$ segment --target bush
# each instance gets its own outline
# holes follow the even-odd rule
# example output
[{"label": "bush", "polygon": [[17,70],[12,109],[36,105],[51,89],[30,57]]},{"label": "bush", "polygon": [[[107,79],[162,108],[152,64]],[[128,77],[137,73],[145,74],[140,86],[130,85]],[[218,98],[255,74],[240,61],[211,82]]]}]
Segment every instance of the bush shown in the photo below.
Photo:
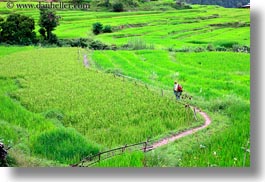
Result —
[{"label": "bush", "polygon": [[183,2],[176,2],[171,5],[172,7],[172,8],[179,10],[184,9],[191,9],[193,8],[189,5]]},{"label": "bush", "polygon": [[227,49],[226,48],[222,46],[218,46],[217,48],[216,46],[216,51],[227,51]]},{"label": "bush", "polygon": [[107,7],[107,8],[111,6],[110,0],[103,0],[105,1],[101,1],[95,2],[97,7]]},{"label": "bush", "polygon": [[209,51],[215,51],[215,49],[213,45],[211,44],[209,44],[206,49]]},{"label": "bush", "polygon": [[88,47],[88,39],[82,38],[78,38],[80,39],[72,39],[70,42],[70,46],[73,47],[82,47],[83,48]]},{"label": "bush", "polygon": [[63,46],[70,47],[68,46],[73,47],[81,47],[83,48],[88,47],[88,39],[82,38],[78,38],[80,39],[63,39],[59,41],[59,46],[61,46],[61,47]]},{"label": "bush", "polygon": [[250,48],[247,46],[241,46],[237,44],[236,44],[232,46],[232,50],[235,52],[244,52],[249,53],[250,52]]},{"label": "bush", "polygon": [[234,45],[238,45],[238,43],[236,42],[222,42],[218,44],[221,46],[227,48],[233,48]]},{"label": "bush", "polygon": [[92,40],[89,44],[89,48],[95,50],[108,50],[111,48],[109,46],[105,44],[100,41],[96,40]]},{"label": "bush", "polygon": [[101,33],[103,29],[103,25],[99,22],[97,22],[92,25],[93,27],[93,29],[92,30],[95,35],[97,35]]},{"label": "bush", "polygon": [[113,4],[113,11],[116,12],[123,12],[124,11],[124,7],[122,3],[118,2],[117,2]]},{"label": "bush", "polygon": [[177,52],[192,52],[193,50],[193,48],[191,47],[183,47],[179,49],[174,50]]},{"label": "bush", "polygon": [[110,46],[98,40],[88,39],[84,38],[80,38],[78,39],[61,39],[58,44],[58,46],[63,47],[80,47],[84,48],[89,47],[90,49],[99,50],[116,50],[117,48],[118,47],[114,44],[113,44]]},{"label": "bush", "polygon": [[170,52],[174,52],[175,51],[173,47],[169,47],[168,50]]},{"label": "bush", "polygon": [[197,52],[204,52],[205,50],[205,48],[201,47],[196,47],[194,51]]},{"label": "bush", "polygon": [[111,33],[112,31],[112,27],[110,25],[106,25],[106,27],[105,25],[102,31],[104,32],[102,33]]}]

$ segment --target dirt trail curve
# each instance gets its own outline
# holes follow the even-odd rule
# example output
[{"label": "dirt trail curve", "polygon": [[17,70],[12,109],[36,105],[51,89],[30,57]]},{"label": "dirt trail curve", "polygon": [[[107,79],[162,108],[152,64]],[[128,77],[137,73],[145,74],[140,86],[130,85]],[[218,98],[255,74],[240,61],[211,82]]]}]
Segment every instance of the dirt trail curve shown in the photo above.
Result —
[{"label": "dirt trail curve", "polygon": [[161,146],[168,144],[170,142],[174,141],[178,139],[194,133],[200,130],[206,128],[209,124],[210,126],[211,121],[210,117],[204,112],[196,108],[195,107],[195,111],[198,113],[205,119],[205,123],[201,126],[191,129],[185,131],[173,136],[166,138],[165,138],[160,141],[153,143],[152,148],[153,149],[154,149]]},{"label": "dirt trail curve", "polygon": [[[196,113],[198,113],[203,117],[205,121],[203,125],[192,129],[189,129],[185,131],[179,133],[173,136],[162,139],[159,141],[155,142],[150,146],[149,146],[146,148],[142,148],[143,151],[146,152],[153,150],[159,147],[167,144],[185,136],[190,135],[200,130],[206,128],[209,124],[210,126],[211,121],[210,117],[204,112],[195,107],[194,108]],[[79,167],[84,167],[83,164],[83,162],[87,161],[87,158],[86,160],[82,160],[78,163],[76,164],[72,164],[69,166],[75,167],[79,166]],[[99,155],[97,153],[96,158],[97,158],[101,155]],[[192,106],[189,107],[193,108]],[[106,150],[105,152],[102,153],[106,153]],[[110,150],[113,151],[113,150],[114,149]],[[82,165],[80,164],[82,163]],[[92,158],[93,160],[93,157]]]}]

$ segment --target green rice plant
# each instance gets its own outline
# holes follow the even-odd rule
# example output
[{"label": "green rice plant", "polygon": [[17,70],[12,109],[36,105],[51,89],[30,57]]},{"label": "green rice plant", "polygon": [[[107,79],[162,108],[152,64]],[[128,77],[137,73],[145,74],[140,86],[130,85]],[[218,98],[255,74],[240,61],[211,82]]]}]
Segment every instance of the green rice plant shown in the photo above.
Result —
[{"label": "green rice plant", "polygon": [[[90,141],[98,144],[103,148],[109,148],[121,145],[144,141],[149,137],[153,138],[159,135],[166,135],[170,132],[189,127],[193,123],[198,124],[192,117],[192,110],[188,113],[184,112],[185,108],[181,105],[176,104],[173,100],[167,97],[161,97],[161,93],[147,88],[143,85],[108,74],[91,70],[88,70],[83,67],[82,63],[76,60],[78,49],[70,48],[42,48],[31,51],[4,56],[0,61],[0,65],[6,68],[0,72],[0,74],[9,79],[19,76],[24,78],[23,88],[3,91],[13,95],[29,112],[38,113],[39,120],[44,121],[49,120],[50,128],[39,126],[35,133],[29,136],[35,140],[30,140],[31,147],[36,146],[31,143],[41,136],[39,132],[48,133],[59,127],[70,127],[74,128],[86,138]],[[7,121],[14,115],[10,115],[11,111],[7,111],[0,117]],[[33,120],[28,120],[25,128],[35,129],[36,125],[29,125]],[[23,111],[21,114],[26,121],[28,116]],[[13,59],[19,56],[23,61]],[[21,120],[18,120],[14,125],[19,125]],[[39,151],[35,153],[45,156]],[[3,103],[3,108],[8,104]],[[71,161],[66,158],[65,161]]]},{"label": "green rice plant", "polygon": [[128,42],[128,48],[134,50],[149,49],[154,49],[154,46],[152,44],[148,45],[145,41],[140,38],[133,38],[132,40],[131,38]]},{"label": "green rice plant", "polygon": [[36,154],[44,157],[51,160],[57,161],[68,164],[75,163],[79,161],[86,156],[96,154],[100,150],[96,146],[87,141],[84,137],[73,129],[69,128],[57,128],[57,129],[41,133],[39,136],[35,136],[32,140],[33,140],[31,147],[31,151]]},{"label": "green rice plant", "polygon": [[[249,140],[250,136],[250,72],[249,74],[250,66],[249,61],[251,55],[244,53],[220,52],[184,53],[175,53],[175,60],[165,51],[156,51],[143,50],[128,53],[124,51],[114,52],[104,52],[104,57],[108,58],[108,69],[114,65],[117,67],[122,67],[124,74],[141,79],[144,82],[159,86],[169,90],[171,89],[173,77],[183,85],[185,93],[193,96],[192,100],[185,100],[190,103],[208,111],[213,120],[213,122],[208,129],[200,132],[194,136],[190,136],[177,142],[155,151],[155,156],[160,156],[158,161],[151,157],[149,166],[174,166],[188,167],[234,166],[250,166],[250,156],[249,147],[244,147]],[[159,79],[152,80],[148,75],[148,71],[155,71]],[[94,61],[97,62],[97,55],[103,54],[102,52],[94,52]],[[118,58],[123,60],[123,57],[135,57],[126,61],[117,61]],[[99,62],[104,64],[104,59]],[[118,57],[112,54],[120,55]],[[130,66],[132,63],[135,67]],[[204,147],[200,147],[201,143]],[[242,147],[246,148],[243,151]]]},{"label": "green rice plant", "polygon": [[113,167],[113,166],[121,168],[124,167],[133,167],[135,168],[144,167],[145,163],[145,154],[141,151],[137,151],[139,152],[135,152],[129,153],[131,152],[125,152],[120,155],[116,156],[106,160],[101,161],[97,163],[92,167],[98,167],[102,168],[102,167],[106,168],[109,167]]},{"label": "green rice plant", "polygon": [[[127,44],[130,39],[141,37],[147,45],[151,45],[155,48],[162,48],[173,47],[178,49],[181,47],[196,47],[197,45],[193,43],[200,41],[204,47],[211,43],[215,46],[221,46],[222,42],[236,42],[241,45],[250,46],[250,16],[249,12],[242,9],[233,9],[210,6],[192,6],[194,9],[177,11],[173,9],[164,12],[165,7],[161,7],[161,3],[158,3],[157,9],[153,11],[139,11],[115,13],[116,12],[99,12],[76,10],[66,11],[68,10],[58,10],[57,13],[61,18],[60,25],[55,31],[55,33],[60,39],[64,38],[86,38],[88,30],[94,22],[100,22],[105,25],[111,24],[117,31],[111,33],[98,35],[97,37],[103,42],[107,42],[110,44],[115,44],[119,46]],[[0,3],[0,12],[3,17],[15,11],[18,13],[28,15],[34,18],[36,23],[38,22],[39,12],[34,9],[17,9],[15,8],[7,11],[5,3]],[[144,3],[144,6],[153,4],[151,3]],[[35,29],[40,29],[37,25]],[[241,25],[239,26],[230,26],[232,25]],[[72,31],[73,27],[75,31]]]},{"label": "green rice plant", "polygon": [[[241,9],[228,9],[212,6],[192,6],[193,9],[177,11],[159,4],[154,11],[123,12],[119,13],[72,10],[58,11],[58,15],[62,17],[60,25],[55,32],[59,38],[87,38],[87,32],[94,22],[101,22],[105,25],[110,24],[115,28],[115,32],[97,35],[97,40],[120,47],[133,40],[141,40],[131,45],[145,50],[121,51],[94,51],[90,58],[103,72],[83,68],[77,49],[65,48],[60,49],[36,47],[8,47],[4,45],[0,47],[0,121],[3,125],[1,129],[0,137],[6,141],[14,144],[15,149],[19,151],[17,155],[13,152],[11,158],[16,159],[17,165],[26,166],[25,162],[18,156],[23,156],[33,166],[61,165],[57,160],[64,164],[78,161],[86,152],[79,148],[80,153],[73,155],[73,148],[68,146],[70,141],[76,141],[88,146],[92,143],[97,143],[98,148],[107,149],[120,145],[142,141],[149,137],[155,139],[200,124],[192,119],[192,111],[186,112],[184,108],[173,101],[172,85],[174,80],[178,80],[183,86],[185,93],[192,96],[192,100],[184,101],[203,109],[209,113],[213,121],[208,128],[193,135],[182,139],[155,151],[153,155],[155,159],[149,158],[151,166],[176,166],[181,167],[194,166],[206,167],[221,166],[250,166],[250,146],[249,142],[250,134],[250,66],[249,62],[250,28],[250,19],[249,12]],[[33,9],[20,9],[6,10],[6,3],[0,3],[0,13],[3,18],[14,12],[31,16],[38,22],[39,12]],[[231,51],[246,46],[247,51],[235,53],[231,52],[191,52],[198,49],[198,44],[202,48],[212,45],[219,51]],[[142,86],[136,82],[121,78],[109,73],[102,73],[107,70],[116,70],[147,85]],[[107,164],[104,166],[140,166],[140,161],[136,156],[138,162],[128,164],[129,159]],[[61,140],[65,135],[67,140],[60,143],[53,141],[54,153],[46,139],[57,138]],[[168,48],[182,51],[171,54],[164,50]],[[39,145],[38,141],[45,143],[45,145]],[[162,88],[164,97],[160,97]],[[64,151],[54,145],[61,146]]]}]

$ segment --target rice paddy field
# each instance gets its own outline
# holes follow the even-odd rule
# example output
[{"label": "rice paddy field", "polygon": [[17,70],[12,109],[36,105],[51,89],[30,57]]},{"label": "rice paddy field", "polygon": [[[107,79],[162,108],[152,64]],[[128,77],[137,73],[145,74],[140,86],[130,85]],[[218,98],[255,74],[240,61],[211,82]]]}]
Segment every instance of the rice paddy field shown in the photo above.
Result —
[{"label": "rice paddy field", "polygon": [[[54,32],[60,39],[91,38],[110,45],[115,44],[118,50],[95,50],[67,47],[17,46],[0,45],[0,140],[12,146],[8,156],[10,166],[28,167],[53,166],[65,167],[77,162],[86,156],[116,147],[144,141],[148,138],[154,141],[186,129],[201,125],[203,121],[201,117],[197,122],[193,117],[193,112],[175,100],[172,90],[174,80],[178,80],[184,88],[184,93],[193,99],[182,99],[181,102],[199,107],[211,117],[212,121],[211,125],[205,129],[147,153],[136,152],[124,154],[99,163],[93,167],[250,167],[250,53],[233,51],[235,47],[250,46],[250,12],[245,9],[227,9],[222,7],[193,5],[192,9],[178,10],[168,8],[167,10],[153,9],[118,13],[101,11],[65,10],[56,12],[60,17],[60,24]],[[0,2],[0,16],[4,18],[12,12],[28,15],[34,18],[37,26],[39,12],[35,9],[8,9]],[[100,22],[105,25],[110,25],[115,28],[115,32],[93,35],[91,29],[94,22]],[[139,50],[125,49],[124,45],[139,41],[147,46]],[[83,55],[88,55],[92,68],[85,68],[83,64]],[[124,79],[112,73],[119,73],[129,78]],[[208,46],[217,48],[211,51]],[[227,50],[217,51],[218,47]]]}]

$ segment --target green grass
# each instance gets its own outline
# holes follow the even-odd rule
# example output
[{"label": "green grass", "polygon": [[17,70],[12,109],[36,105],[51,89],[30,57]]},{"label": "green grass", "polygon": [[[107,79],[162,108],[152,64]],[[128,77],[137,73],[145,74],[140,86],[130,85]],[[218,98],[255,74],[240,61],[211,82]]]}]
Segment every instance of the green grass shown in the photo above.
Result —
[{"label": "green grass", "polygon": [[[199,6],[193,5],[194,9],[186,10],[172,10],[163,11],[159,10],[151,11],[138,11],[117,13],[111,12],[104,12],[82,11],[78,10],[70,11],[57,11],[57,14],[61,17],[60,21],[60,25],[56,28],[55,32],[59,38],[67,38],[92,37],[101,40],[110,44],[122,45],[127,44],[131,37],[141,37],[147,44],[151,44],[160,49],[166,49],[170,47],[178,48],[187,47],[198,47],[198,45],[192,42],[199,40],[203,42],[203,46],[207,46],[208,44],[221,45],[222,42],[235,42],[241,45],[245,45],[250,46],[250,15],[248,10],[242,9],[229,9],[212,6]],[[9,10],[5,7],[5,3],[0,3],[0,11],[4,17],[13,12],[25,14],[34,18],[36,23],[36,30],[39,29],[37,24],[39,16],[39,13],[37,9],[15,9]],[[96,22],[100,22],[105,25],[110,25],[119,29],[112,33],[103,34],[96,36],[92,36],[92,24]],[[245,24],[245,26],[231,27],[232,23]],[[225,26],[212,26],[220,24]]]},{"label": "green grass", "polygon": [[[211,98],[217,98],[225,94],[230,95],[236,94],[246,100],[248,100],[250,96],[249,87],[250,82],[249,77],[250,63],[249,65],[250,54],[223,52],[186,53],[178,53],[171,55],[166,51],[139,50],[141,51],[94,51],[92,58],[101,69],[116,68],[121,70],[125,74],[138,79],[142,80],[146,82],[169,90],[172,86],[172,80],[176,79],[182,83],[186,91],[194,95],[203,97],[207,100]],[[209,84],[211,87],[205,86]]]},{"label": "green grass", "polygon": [[8,46],[8,48],[4,46],[0,46],[0,51],[1,49],[0,56],[0,57],[10,54],[12,54],[18,52],[30,50],[35,48],[34,47],[28,46],[27,47],[23,46]]},{"label": "green grass", "polygon": [[[176,79],[184,86],[184,93],[193,96],[192,100],[184,101],[201,108],[209,114],[213,122],[208,128],[158,149],[144,156],[138,153],[128,154],[100,163],[98,167],[129,166],[139,167],[143,166],[143,156],[147,166],[209,167],[213,166],[228,167],[235,166],[239,167],[250,166],[250,153],[241,148],[250,149],[250,55],[246,53],[220,52],[187,53],[175,52],[170,52],[166,50],[194,49],[198,47],[205,48],[209,45],[231,48],[236,44],[250,47],[250,11],[243,9],[228,9],[215,6],[206,6],[192,5],[193,9],[187,10],[174,10],[160,2],[153,2],[157,6],[151,9],[149,4],[142,5],[139,11],[117,13],[111,12],[75,11],[56,11],[61,18],[60,26],[56,28],[55,32],[59,38],[71,38],[88,37],[100,40],[108,44],[124,45],[136,39],[150,45],[154,50],[138,50],[98,51],[88,52],[82,49],[82,54],[89,54],[89,58],[99,71],[85,69],[82,65],[82,61],[78,54],[78,49],[70,48],[54,48],[50,49],[38,47],[0,47],[0,126],[1,132],[0,139],[15,146],[11,151],[10,161],[14,159],[18,164],[11,162],[15,166],[59,166],[77,162],[83,156],[113,147],[145,140],[149,137],[155,139],[202,123],[193,121],[191,112],[186,113],[185,108],[173,102],[172,83]],[[13,12],[29,15],[35,19],[37,33],[39,13],[37,9],[7,9],[4,2],[0,2],[0,13],[3,18]],[[99,21],[105,25],[110,25],[117,30],[112,33],[95,36],[91,33],[92,24]],[[148,89],[142,85],[137,85],[132,81],[125,80],[103,72],[118,72],[137,79],[148,85]],[[51,138],[59,138],[50,143]],[[165,96],[161,97],[161,88]],[[141,11],[147,9],[152,11]]]},{"label": "green grass", "polygon": [[137,168],[144,167],[145,154],[143,152],[139,151],[138,152],[134,152],[130,153],[131,152],[126,152],[122,154],[106,160],[96,163],[93,167],[105,167],[103,168],[109,167],[113,167],[113,166],[122,168],[126,167],[130,167]]},{"label": "green grass", "polygon": [[[202,131],[197,134],[178,141],[155,151],[148,160],[150,161],[149,165],[154,166],[179,166],[183,167],[210,166],[236,166],[240,167],[245,166],[250,166],[250,156],[249,151],[245,153],[242,147],[249,149],[250,127],[250,55],[243,53],[221,52],[185,53],[170,53],[166,51],[159,51],[143,50],[139,51],[95,51],[92,58],[101,69],[119,68],[123,74],[137,78],[146,82],[169,90],[172,86],[172,80],[176,79],[184,86],[184,92],[193,97],[192,101],[187,101],[192,104],[200,107],[208,112],[213,120],[213,124],[210,125],[209,129]],[[150,76],[154,71],[156,75],[156,80]],[[154,155],[162,160],[155,161]],[[201,144],[207,147],[203,149],[199,148]],[[172,160],[173,157],[179,160]],[[216,152],[218,156],[212,154]]]},{"label": "green grass", "polygon": [[[24,141],[29,135],[29,140],[26,147],[29,147],[29,151],[39,156],[65,163],[75,162],[86,154],[95,152],[98,149],[93,149],[95,144],[101,149],[127,144],[144,141],[149,137],[154,138],[167,135],[175,131],[182,130],[192,125],[199,125],[200,123],[194,121],[191,110],[185,111],[184,107],[175,103],[175,101],[166,97],[162,97],[156,92],[141,85],[137,85],[133,82],[125,81],[110,74],[102,73],[85,69],[82,64],[77,58],[77,49],[71,48],[37,48],[33,50],[19,52],[7,55],[0,59],[0,72],[2,83],[7,88],[1,87],[3,98],[6,98],[1,103],[1,107],[4,108],[0,113],[0,118],[7,122],[12,122],[9,131],[13,128],[19,127],[24,133]],[[11,136],[8,132],[2,136],[7,139]],[[76,128],[74,130],[63,129],[64,127]],[[13,133],[14,141],[19,137]],[[15,105],[21,103],[20,109]],[[7,85],[6,80],[10,80]],[[74,154],[75,149],[78,153]]]},{"label": "green grass", "polygon": [[[67,164],[67,162],[77,162],[80,158],[93,153],[95,147],[88,144],[88,141],[75,130],[70,128],[64,129],[62,127],[59,133],[53,121],[45,119],[42,115],[31,112],[27,110],[16,101],[10,98],[9,93],[17,90],[18,88],[13,79],[5,78],[0,78],[0,109],[1,127],[0,140],[6,144],[12,146],[11,153],[17,154],[13,157],[20,161],[26,157],[30,161],[35,160],[36,156],[43,157],[50,160],[55,158],[63,164]],[[72,152],[70,157],[68,148],[71,148],[74,147],[74,153]],[[58,165],[57,160],[55,162],[46,164],[44,165]],[[57,134],[60,134],[61,138],[59,137],[58,140],[54,140],[54,136],[58,136]],[[25,161],[19,165],[26,166],[30,165],[25,163]],[[43,141],[43,137],[48,137],[49,140]],[[50,134],[55,134],[51,138]],[[45,152],[51,152],[47,155]],[[64,136],[68,136],[69,140]],[[60,152],[65,150],[65,153]],[[82,148],[78,147],[76,146],[82,146]]]}]

